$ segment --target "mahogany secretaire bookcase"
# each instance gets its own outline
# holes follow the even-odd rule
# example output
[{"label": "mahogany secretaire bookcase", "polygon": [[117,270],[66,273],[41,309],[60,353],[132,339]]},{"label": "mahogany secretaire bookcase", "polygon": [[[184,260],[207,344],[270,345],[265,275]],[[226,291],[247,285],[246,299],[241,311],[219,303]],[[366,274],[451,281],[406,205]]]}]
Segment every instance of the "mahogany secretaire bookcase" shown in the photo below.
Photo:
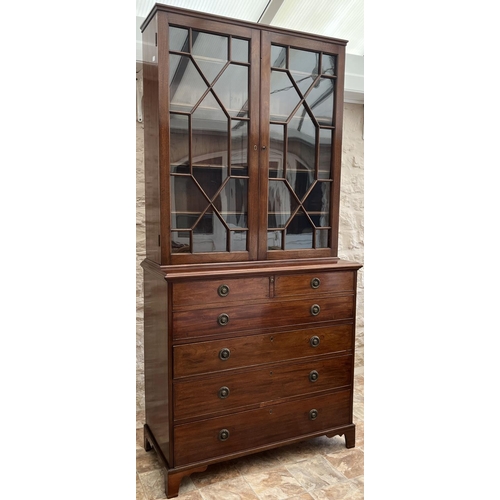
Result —
[{"label": "mahogany secretaire bookcase", "polygon": [[145,449],[154,448],[165,468],[167,497],[176,497],[182,478],[211,464],[320,435],[345,435],[347,448],[355,445],[355,426],[352,420],[357,271],[362,265],[337,258],[345,49],[346,41],[301,33],[156,4],[142,25],[143,44],[146,222],[146,258],[142,264],[144,272],[144,346],[146,415]]}]

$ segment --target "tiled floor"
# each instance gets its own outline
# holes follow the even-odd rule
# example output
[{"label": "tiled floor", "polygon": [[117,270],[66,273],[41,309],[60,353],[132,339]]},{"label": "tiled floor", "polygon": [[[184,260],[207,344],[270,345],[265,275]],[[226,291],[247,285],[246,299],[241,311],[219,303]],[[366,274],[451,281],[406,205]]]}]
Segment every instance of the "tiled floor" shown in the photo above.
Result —
[{"label": "tiled floor", "polygon": [[[182,479],[178,500],[324,500],[328,499],[341,500],[362,500],[364,488],[364,398],[363,353],[362,341],[358,340],[357,345],[354,390],[354,422],[356,426],[356,447],[346,450],[344,437],[327,438],[323,436],[303,442],[210,466],[204,473],[196,473]],[[137,500],[157,500],[166,498],[163,475],[154,451],[146,452],[143,447],[143,429],[137,429],[136,459],[137,467],[136,482]]]}]

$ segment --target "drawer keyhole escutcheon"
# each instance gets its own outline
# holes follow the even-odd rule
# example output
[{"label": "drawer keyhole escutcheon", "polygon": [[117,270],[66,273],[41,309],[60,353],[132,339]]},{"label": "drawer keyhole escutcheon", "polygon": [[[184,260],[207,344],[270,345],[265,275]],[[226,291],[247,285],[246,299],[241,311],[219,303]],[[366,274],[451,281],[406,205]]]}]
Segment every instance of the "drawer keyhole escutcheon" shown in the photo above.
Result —
[{"label": "drawer keyhole escutcheon", "polygon": [[219,440],[221,441],[225,441],[230,438],[229,437],[230,435],[229,430],[225,429],[222,429],[219,433]]},{"label": "drawer keyhole escutcheon", "polygon": [[311,281],[311,286],[314,290],[315,289],[319,288],[321,282],[320,279],[315,277]]},{"label": "drawer keyhole escutcheon", "polygon": [[314,370],[310,372],[309,377],[310,382],[315,382],[319,377],[319,373],[315,370]]},{"label": "drawer keyhole escutcheon", "polygon": [[218,392],[218,396],[220,399],[224,399],[228,397],[230,393],[230,391],[228,387],[224,386],[225,387],[221,387]]},{"label": "drawer keyhole escutcheon", "polygon": [[310,345],[313,347],[317,347],[320,343],[320,338],[318,336],[314,336],[310,338]]},{"label": "drawer keyhole escutcheon", "polygon": [[225,297],[229,294],[230,290],[229,286],[225,284],[218,286],[218,295],[221,297]]},{"label": "drawer keyhole escutcheon", "polygon": [[317,316],[320,312],[320,306],[317,304],[315,304],[311,306],[310,311],[313,316]]},{"label": "drawer keyhole escutcheon", "polygon": [[315,420],[318,416],[318,411],[315,409],[311,409],[309,413],[309,419],[311,420]]},{"label": "drawer keyhole escutcheon", "polygon": [[218,323],[220,326],[224,326],[228,324],[229,320],[229,316],[227,314],[223,313],[218,316]]},{"label": "drawer keyhole escutcheon", "polygon": [[226,348],[224,348],[220,350],[219,354],[219,358],[224,361],[228,359],[230,356],[230,349]]}]

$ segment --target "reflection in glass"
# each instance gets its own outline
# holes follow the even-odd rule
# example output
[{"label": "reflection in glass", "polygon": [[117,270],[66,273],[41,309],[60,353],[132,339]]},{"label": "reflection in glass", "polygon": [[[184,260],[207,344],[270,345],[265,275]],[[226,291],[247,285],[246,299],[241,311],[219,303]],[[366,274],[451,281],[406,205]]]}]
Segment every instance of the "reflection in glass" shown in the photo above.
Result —
[{"label": "reflection in glass", "polygon": [[331,182],[317,182],[303,204],[303,206],[312,220],[316,227],[330,227],[330,198]]},{"label": "reflection in glass", "polygon": [[290,224],[286,229],[285,244],[287,250],[296,249],[308,249],[313,248],[313,237],[314,231],[313,227],[301,208],[293,218]]},{"label": "reflection in glass", "polygon": [[283,178],[284,143],[284,125],[270,124],[270,141],[269,164],[269,178]]},{"label": "reflection in glass", "polygon": [[170,54],[170,100],[171,102],[170,107],[171,111],[181,111],[190,112],[194,106],[199,100],[203,94],[208,89],[201,76],[189,57]]},{"label": "reflection in glass", "polygon": [[335,80],[328,78],[321,78],[316,86],[314,86],[306,99],[307,102],[320,125],[333,125],[334,88]]},{"label": "reflection in glass", "polygon": [[324,74],[331,75],[335,75],[335,70],[336,56],[333,55],[323,54],[322,59],[322,73]]},{"label": "reflection in glass", "polygon": [[233,117],[246,117],[248,114],[248,67],[239,65],[231,64],[225,70],[214,86],[214,90],[224,106],[229,115]]},{"label": "reflection in glass", "polygon": [[280,121],[287,121],[289,116],[300,101],[300,98],[295,88],[289,78],[287,73],[273,70],[271,74],[270,116],[271,120]]},{"label": "reflection in glass", "polygon": [[330,179],[331,177],[332,144],[332,129],[320,129],[319,133],[320,147],[319,166],[319,170],[318,179]]},{"label": "reflection in glass", "polygon": [[268,213],[268,228],[284,228],[291,215],[297,208],[298,204],[295,198],[289,190],[284,181],[277,181],[269,180]]},{"label": "reflection in glass", "polygon": [[329,246],[329,230],[318,230],[317,228],[316,233],[316,248],[328,248]]},{"label": "reflection in glass", "polygon": [[232,52],[231,56],[233,61],[245,62],[248,63],[249,55],[249,44],[247,40],[240,39],[236,38],[232,38]]},{"label": "reflection in glass", "polygon": [[208,198],[212,200],[224,181],[228,177],[227,168],[221,164],[221,157],[217,157],[212,159],[206,159],[204,166],[193,166],[193,175],[197,182],[198,182]]},{"label": "reflection in glass", "polygon": [[316,131],[316,127],[312,121],[305,107],[301,105],[293,117],[288,127],[287,166],[286,177],[292,188],[299,198],[302,199],[314,181],[316,150],[316,141],[315,137]]},{"label": "reflection in glass", "polygon": [[190,176],[179,176],[171,175],[171,223],[172,229],[184,229],[191,228],[201,213],[205,210],[209,203],[203,195]]},{"label": "reflection in glass", "polygon": [[231,175],[245,176],[248,175],[248,122],[244,121],[237,121],[233,120],[231,123]]},{"label": "reflection in glass", "polygon": [[230,231],[231,243],[231,251],[247,251],[247,231]]},{"label": "reflection in glass", "polygon": [[190,231],[185,232],[177,231],[171,231],[171,243],[172,253],[190,253]]},{"label": "reflection in glass", "polygon": [[187,29],[169,26],[169,50],[174,51],[189,52],[189,40],[188,36],[189,34]]},{"label": "reflection in glass", "polygon": [[287,48],[275,45],[271,45],[271,67],[284,68],[286,67],[286,49]]},{"label": "reflection in glass", "polygon": [[215,162],[215,165],[227,165],[228,133],[228,119],[215,99],[210,91],[192,115],[192,148],[193,164],[201,166],[207,166],[214,165],[214,158],[221,158]]},{"label": "reflection in glass", "polygon": [[170,113],[170,162],[172,167],[175,165],[189,165],[189,116]]},{"label": "reflection in glass", "polygon": [[268,250],[281,250],[282,248],[282,236],[283,232],[281,231],[276,230],[274,231],[268,231],[267,236],[267,246]]},{"label": "reflection in glass", "polygon": [[220,72],[228,60],[228,38],[225,36],[210,34],[193,30],[193,48],[192,53],[197,63],[210,84]]},{"label": "reflection in glass", "polygon": [[307,75],[318,76],[319,57],[318,53],[295,49],[291,48],[290,51],[290,71],[294,72],[301,73],[305,76]]},{"label": "reflection in glass", "polygon": [[230,229],[237,228],[247,228],[247,215],[248,211],[247,194],[247,179],[237,178],[230,178],[214,201],[214,205],[228,225]]},{"label": "reflection in glass", "polygon": [[227,250],[227,231],[221,221],[210,207],[193,230],[193,253],[214,252],[221,252]]}]

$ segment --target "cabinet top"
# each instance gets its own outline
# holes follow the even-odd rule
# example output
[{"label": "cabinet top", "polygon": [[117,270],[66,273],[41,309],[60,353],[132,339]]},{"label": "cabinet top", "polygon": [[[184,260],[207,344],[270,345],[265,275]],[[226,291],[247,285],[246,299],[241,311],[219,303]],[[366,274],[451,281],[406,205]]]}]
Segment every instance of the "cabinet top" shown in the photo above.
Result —
[{"label": "cabinet top", "polygon": [[180,8],[159,3],[155,3],[150,12],[140,27],[142,33],[150,22],[158,12],[162,12],[173,13],[211,21],[220,21],[250,28],[269,31],[286,34],[296,34],[303,37],[309,37],[318,40],[323,40],[345,46],[349,42],[347,40],[308,33],[295,30],[290,30],[269,25],[256,23],[218,15],[210,14],[203,12]]}]

